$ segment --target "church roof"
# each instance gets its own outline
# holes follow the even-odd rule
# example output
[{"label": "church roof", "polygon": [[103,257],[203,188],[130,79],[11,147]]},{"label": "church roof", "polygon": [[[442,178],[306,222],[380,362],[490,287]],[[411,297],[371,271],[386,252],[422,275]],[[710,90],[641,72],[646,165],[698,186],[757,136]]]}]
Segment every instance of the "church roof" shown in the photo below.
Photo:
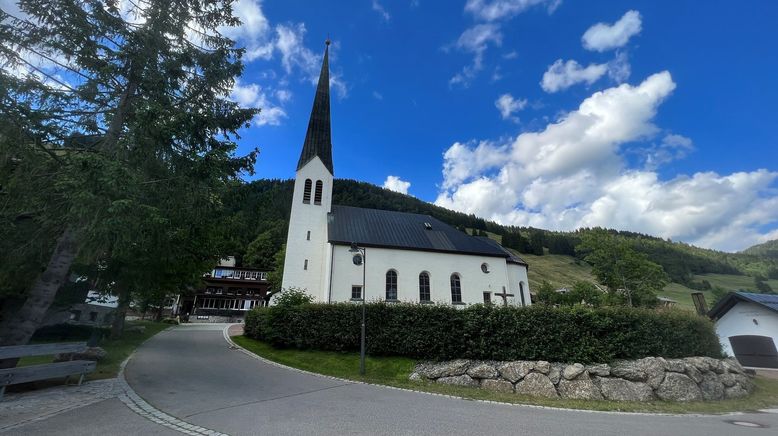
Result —
[{"label": "church roof", "polygon": [[329,40],[327,40],[320,74],[303,148],[297,166],[298,171],[317,155],[331,174],[334,174],[333,169],[331,135],[330,108],[329,83],[328,54]]},{"label": "church roof", "polygon": [[506,258],[507,262],[528,265],[524,261],[503,248],[497,243],[486,238],[473,237],[431,216],[427,215],[372,209],[333,205],[328,220],[328,234],[330,243],[349,245],[353,243],[366,247],[375,247],[479,255]]}]

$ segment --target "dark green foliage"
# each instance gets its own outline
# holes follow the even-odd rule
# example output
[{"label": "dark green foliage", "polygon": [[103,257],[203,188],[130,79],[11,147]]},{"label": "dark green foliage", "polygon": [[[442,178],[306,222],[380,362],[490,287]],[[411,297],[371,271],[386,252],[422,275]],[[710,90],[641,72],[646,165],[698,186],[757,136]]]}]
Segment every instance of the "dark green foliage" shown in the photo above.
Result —
[{"label": "dark green foliage", "polygon": [[543,248],[545,244],[545,235],[542,231],[538,230],[533,230],[530,234],[529,241],[529,245],[527,253],[536,255],[541,256],[545,253]]},{"label": "dark green foliage", "polygon": [[756,290],[761,293],[765,293],[772,294],[773,290],[769,284],[764,281],[765,279],[761,277],[755,277],[754,281],[755,283]]},{"label": "dark green foliage", "polygon": [[529,241],[523,236],[518,232],[510,232],[503,235],[501,243],[504,247],[511,248],[521,253],[528,253],[529,247]]},{"label": "dark green foliage", "polygon": [[[461,310],[448,306],[372,303],[367,305],[367,345],[369,354],[440,360],[460,358],[495,360],[541,360],[590,363],[655,356],[669,357],[702,356],[721,357],[720,346],[711,322],[695,315],[672,311],[660,312],[637,309],[618,309],[558,308],[535,306],[523,308],[484,306],[480,305]],[[271,307],[252,311],[246,319],[246,335],[267,342],[276,347],[338,351],[354,351],[359,349],[361,306],[347,303],[334,304],[309,304],[291,307]]]},{"label": "dark green foliage", "polygon": [[313,296],[312,296],[302,289],[292,287],[283,291],[275,297],[275,304],[280,307],[294,307],[312,303],[314,300]]}]

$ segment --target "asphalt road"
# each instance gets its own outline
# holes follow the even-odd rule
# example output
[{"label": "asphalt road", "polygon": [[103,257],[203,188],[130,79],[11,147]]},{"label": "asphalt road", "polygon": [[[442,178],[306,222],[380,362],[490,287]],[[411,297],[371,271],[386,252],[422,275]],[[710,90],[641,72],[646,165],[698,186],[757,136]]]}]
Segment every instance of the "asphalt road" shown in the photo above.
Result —
[{"label": "asphalt road", "polygon": [[[229,347],[222,334],[223,325],[187,325],[163,332],[144,344],[129,363],[125,373],[128,382],[138,394],[155,407],[186,422],[231,435],[280,434],[348,434],[471,435],[475,434],[580,435],[775,435],[778,430],[778,414],[761,413],[732,416],[659,416],[559,410],[485,403],[344,382],[292,371],[262,362]],[[769,426],[769,428],[748,428],[729,424],[727,420],[747,421]]]}]

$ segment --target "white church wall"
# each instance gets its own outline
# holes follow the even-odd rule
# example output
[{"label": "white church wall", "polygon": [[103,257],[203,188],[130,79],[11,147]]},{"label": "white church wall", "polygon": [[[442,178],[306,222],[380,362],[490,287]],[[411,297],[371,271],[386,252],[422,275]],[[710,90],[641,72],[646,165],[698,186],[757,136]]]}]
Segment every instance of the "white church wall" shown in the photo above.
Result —
[{"label": "white church wall", "polygon": [[[282,288],[296,287],[305,289],[319,301],[326,301],[327,297],[328,256],[327,215],[330,211],[333,182],[333,177],[317,155],[298,171],[296,175],[286,248]],[[310,204],[303,203],[305,179],[311,179],[312,184]],[[315,189],[317,180],[322,180],[323,186],[321,205],[314,204]],[[307,238],[310,231],[310,239]]]},{"label": "white church wall", "polygon": [[716,331],[725,354],[729,356],[734,356],[729,338],[733,336],[748,335],[766,336],[772,338],[777,347],[778,345],[778,314],[755,303],[740,301],[715,323]]},{"label": "white church wall", "polygon": [[[490,292],[493,304],[502,304],[502,298],[494,294],[501,293],[503,285],[513,297],[508,297],[508,304],[521,305],[518,284],[522,280],[525,284],[525,303],[530,305],[528,283],[525,267],[516,265],[508,265],[504,258],[493,257],[368,247],[366,257],[366,293],[367,301],[384,300],[386,291],[386,272],[392,268],[398,273],[398,300],[406,302],[419,302],[419,274],[424,271],[429,272],[431,289],[431,302],[451,304],[450,275],[457,272],[461,278],[462,301],[467,304],[483,303],[483,292]],[[352,286],[362,284],[362,267],[352,264],[353,253],[349,252],[349,246],[335,245],[332,252],[331,302],[350,301]],[[488,263],[490,271],[488,274],[481,271],[481,263]]]}]

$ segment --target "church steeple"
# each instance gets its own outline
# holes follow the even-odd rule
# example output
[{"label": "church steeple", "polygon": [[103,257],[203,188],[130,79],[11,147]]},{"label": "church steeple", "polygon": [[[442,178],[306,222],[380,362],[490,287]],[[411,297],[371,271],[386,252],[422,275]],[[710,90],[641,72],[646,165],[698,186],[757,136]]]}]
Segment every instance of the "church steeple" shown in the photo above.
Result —
[{"label": "church steeple", "polygon": [[328,59],[328,48],[330,44],[330,39],[325,40],[325,50],[320,74],[303,148],[297,166],[298,171],[317,155],[332,175],[333,173],[330,114],[329,78]]}]

